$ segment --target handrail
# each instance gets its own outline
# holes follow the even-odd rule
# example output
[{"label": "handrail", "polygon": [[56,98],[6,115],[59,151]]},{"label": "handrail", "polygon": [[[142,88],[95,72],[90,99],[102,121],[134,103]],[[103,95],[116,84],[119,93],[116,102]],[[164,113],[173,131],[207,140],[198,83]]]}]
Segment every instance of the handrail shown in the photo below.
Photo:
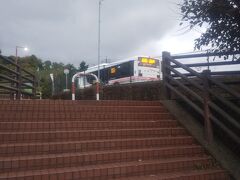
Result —
[{"label": "handrail", "polygon": [[217,81],[213,79],[209,79],[211,82],[223,89],[233,96],[238,99],[240,99],[240,94],[229,88],[222,83]]},{"label": "handrail", "polygon": [[[227,76],[230,75],[228,76],[235,75],[240,75],[240,71],[219,71],[215,72],[210,72],[211,75],[218,76]],[[185,73],[182,75],[189,76],[195,76],[193,74],[189,73]]]},{"label": "handrail", "polygon": [[[239,135],[234,129],[238,132],[240,132],[240,123],[236,117],[239,117],[240,113],[240,109],[237,105],[221,96],[212,89],[211,86],[214,86],[214,88],[218,88],[225,92],[234,99],[238,101],[240,100],[240,93],[230,88],[225,84],[215,79],[212,75],[217,72],[212,72],[209,70],[205,70],[201,74],[190,67],[209,66],[214,66],[239,64],[240,66],[240,61],[226,61],[222,62],[206,63],[184,64],[175,59],[191,58],[195,57],[222,56],[226,56],[231,55],[234,53],[229,53],[195,54],[179,56],[172,56],[167,52],[163,52],[162,66],[163,78],[163,82],[165,89],[166,97],[171,99],[171,92],[173,92],[176,96],[183,100],[191,107],[199,113],[204,119],[206,138],[207,142],[211,144],[212,130],[212,122],[216,125],[230,137],[234,141],[240,146],[240,139]],[[231,71],[221,71],[221,75],[229,74],[233,75],[240,71],[232,71],[235,72],[231,74]],[[219,116],[224,118],[224,124],[219,118]],[[184,70],[186,72],[181,74],[180,70]],[[217,102],[221,102],[221,106],[219,106]],[[196,91],[190,86],[197,88]],[[230,109],[232,113],[226,112]],[[183,81],[188,83],[187,86]],[[216,99],[212,99],[213,96]],[[235,127],[232,129],[229,127]],[[216,103],[215,100],[218,100]],[[226,108],[221,107],[222,106]]]},{"label": "handrail", "polygon": [[86,74],[82,72],[77,72],[74,76],[73,74],[72,81],[72,100],[75,100],[75,93],[76,89],[75,84],[75,79],[80,77],[83,76],[83,77],[86,76],[91,76],[95,78],[96,82],[96,100],[99,101],[99,81],[98,77],[94,74],[92,73],[88,73]]},{"label": "handrail", "polygon": [[[34,74],[25,69],[21,67],[21,64],[17,64],[13,58],[0,55],[0,59],[1,59],[3,63],[9,64],[12,67],[10,68],[4,64],[0,64],[0,70],[3,70],[4,74],[0,72],[0,79],[5,81],[0,81],[0,90],[5,90],[2,92],[5,92],[11,96],[11,98],[14,98],[14,94],[16,95],[16,99],[21,99],[22,94],[23,95],[27,96],[34,97],[36,93],[36,79]],[[30,92],[25,91],[26,87],[32,91]]]},{"label": "handrail", "polygon": [[217,52],[213,53],[215,52],[210,53],[212,52],[206,53],[197,53],[193,54],[181,55],[176,55],[170,56],[174,59],[179,59],[194,58],[204,57],[219,56],[226,56],[240,54],[240,51],[236,51],[232,52]]},{"label": "handrail", "polygon": [[185,75],[179,72],[172,67],[167,65],[166,64],[166,68],[167,68],[179,77],[180,77],[187,81],[191,84],[193,85],[200,90],[204,91],[203,90],[203,87],[196,83],[197,82],[192,81]]},{"label": "handrail", "polygon": [[197,72],[186,65],[179,62],[173,59],[171,59],[168,57],[166,57],[166,60],[168,60],[173,63],[174,63],[183,69],[189,72],[193,75],[201,79],[203,78],[202,75]]},{"label": "handrail", "polygon": [[[239,62],[237,61],[225,61],[223,62],[216,62],[202,63],[197,63],[185,64],[186,66],[191,67],[195,67],[210,66],[219,66],[228,65],[232,65],[239,64]],[[175,68],[178,66],[176,65],[171,66],[174,68]]]}]

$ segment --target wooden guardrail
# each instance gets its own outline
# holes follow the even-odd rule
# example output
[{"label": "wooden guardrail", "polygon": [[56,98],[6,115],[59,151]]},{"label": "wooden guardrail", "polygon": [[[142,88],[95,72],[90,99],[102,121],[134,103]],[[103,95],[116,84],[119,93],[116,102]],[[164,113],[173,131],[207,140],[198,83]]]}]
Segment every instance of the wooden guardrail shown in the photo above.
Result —
[{"label": "wooden guardrail", "polygon": [[14,59],[4,56],[0,55],[0,93],[2,96],[6,96],[6,94],[9,98],[16,99],[21,99],[23,95],[23,97],[35,97],[36,93],[36,79],[35,75],[21,67],[21,64],[16,64]]},{"label": "wooden guardrail", "polygon": [[[230,53],[218,53],[196,54],[177,56],[171,56],[171,54],[167,52],[163,52],[162,57],[162,66],[164,90],[167,98],[170,99],[174,96],[182,100],[203,117],[204,117],[204,124],[207,143],[211,143],[213,136],[213,127],[218,127],[224,135],[229,137],[239,148],[240,146],[240,95],[239,91],[232,89],[225,83],[218,80],[231,75],[231,78],[240,77],[240,71],[238,70],[231,71],[231,70],[225,71],[226,67],[233,65],[240,65],[240,61],[239,59],[232,61],[216,61],[204,63],[198,63],[196,58],[225,56],[240,54],[240,52]],[[215,66],[222,66],[224,70],[211,72],[210,68]],[[184,63],[184,59],[195,58],[195,63]],[[196,71],[193,67],[209,67],[201,72]],[[237,81],[235,85],[239,87],[240,81]]]}]

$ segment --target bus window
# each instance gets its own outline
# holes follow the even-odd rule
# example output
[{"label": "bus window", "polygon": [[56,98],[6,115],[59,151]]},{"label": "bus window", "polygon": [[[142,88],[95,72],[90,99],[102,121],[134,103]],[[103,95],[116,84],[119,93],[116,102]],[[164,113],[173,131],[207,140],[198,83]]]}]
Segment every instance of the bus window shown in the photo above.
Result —
[{"label": "bus window", "polygon": [[112,79],[116,79],[125,77],[129,77],[134,75],[133,72],[133,61],[129,61],[131,62],[127,62],[120,65],[114,66],[109,68],[110,80]]}]

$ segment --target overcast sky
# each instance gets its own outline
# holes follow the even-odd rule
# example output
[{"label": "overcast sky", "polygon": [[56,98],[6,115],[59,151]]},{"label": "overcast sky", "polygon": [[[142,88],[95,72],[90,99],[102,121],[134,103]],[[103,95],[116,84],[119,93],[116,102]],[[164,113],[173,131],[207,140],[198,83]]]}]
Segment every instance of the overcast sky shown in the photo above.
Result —
[{"label": "overcast sky", "polygon": [[[19,50],[19,55],[22,56],[34,54],[44,60],[48,60],[78,65],[83,59],[90,65],[97,64],[98,15],[98,0],[1,0],[0,9],[0,47],[3,55],[15,55],[15,45],[29,47],[29,52],[23,52],[23,50]],[[197,31],[193,31],[189,33],[182,33],[186,30],[182,30],[179,26],[180,21],[179,8],[176,4],[181,2],[181,0],[105,0],[102,4],[101,29],[101,59],[108,57],[112,61],[139,55],[156,56],[160,56],[162,51],[166,50],[172,53],[188,52],[193,50],[194,39],[201,34]]]}]

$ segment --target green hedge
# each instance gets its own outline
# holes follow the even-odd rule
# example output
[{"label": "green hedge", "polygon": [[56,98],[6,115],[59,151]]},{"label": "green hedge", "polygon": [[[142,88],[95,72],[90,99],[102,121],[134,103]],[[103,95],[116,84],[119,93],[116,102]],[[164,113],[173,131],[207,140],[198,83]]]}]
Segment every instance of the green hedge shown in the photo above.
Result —
[{"label": "green hedge", "polygon": [[[150,100],[148,101],[154,100],[158,100],[163,99],[162,87],[162,83],[159,81],[155,81],[153,82],[137,83],[117,85],[105,86],[101,86],[100,91],[100,99],[103,100]],[[76,90],[76,100],[95,100],[96,98],[96,88],[97,87],[94,86],[80,90]],[[53,96],[54,99],[63,99],[70,100],[71,98],[71,92],[66,92]]]}]

